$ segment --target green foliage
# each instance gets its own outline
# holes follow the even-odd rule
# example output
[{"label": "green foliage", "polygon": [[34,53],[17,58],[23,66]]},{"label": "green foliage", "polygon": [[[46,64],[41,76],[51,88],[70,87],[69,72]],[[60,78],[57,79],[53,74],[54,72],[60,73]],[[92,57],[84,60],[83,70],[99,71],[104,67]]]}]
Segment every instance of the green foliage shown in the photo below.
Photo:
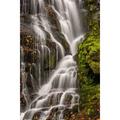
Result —
[{"label": "green foliage", "polygon": [[93,119],[98,118],[99,118],[100,110],[99,112],[100,91],[100,55],[100,41],[99,20],[95,19],[93,19],[89,21],[89,28],[90,28],[88,33],[87,34],[86,38],[83,42],[83,43],[78,46],[77,62],[78,64],[78,77],[80,81],[80,109],[84,115],[88,116]]},{"label": "green foliage", "polygon": [[100,88],[99,84],[97,85],[92,85],[92,82],[91,84],[89,83],[85,83],[87,84],[83,84],[80,90],[80,97],[81,95],[80,104],[80,109],[83,110],[84,114],[91,117],[99,116],[99,91],[100,93],[99,89],[100,91],[99,86]]},{"label": "green foliage", "polygon": [[[87,76],[87,78],[91,79],[98,74],[99,74],[100,70],[100,64],[99,66],[100,60],[100,46],[99,41],[100,43],[99,39],[100,41],[99,29],[99,25],[95,20],[94,23],[92,25],[92,30],[87,36],[83,43],[79,45],[78,50],[78,62],[80,73],[78,73],[84,77],[80,79],[82,79]],[[92,77],[91,75],[92,73]]]}]

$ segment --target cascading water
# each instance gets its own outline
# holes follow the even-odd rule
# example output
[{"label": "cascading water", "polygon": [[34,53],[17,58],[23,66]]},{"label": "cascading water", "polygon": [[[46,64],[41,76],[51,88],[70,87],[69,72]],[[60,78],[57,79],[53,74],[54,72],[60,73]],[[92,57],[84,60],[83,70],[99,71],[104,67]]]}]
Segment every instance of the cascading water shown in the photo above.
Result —
[{"label": "cascading water", "polygon": [[[21,61],[21,70],[22,82],[23,86],[22,93],[24,97],[27,104],[25,109],[21,111],[21,120],[64,120],[64,113],[68,110],[73,110],[76,105],[78,110],[79,102],[79,97],[77,85],[77,67],[76,63],[74,59],[74,55],[76,54],[76,44],[84,39],[84,35],[85,31],[82,22],[82,15],[80,14],[81,8],[81,0],[21,0],[21,16],[29,16],[29,21],[31,22],[27,23],[23,20],[20,24],[25,25],[34,31],[35,39],[39,40],[39,44],[36,44],[37,47],[35,48],[38,54],[37,55],[41,58],[39,62],[31,64],[31,68],[29,73],[25,72],[26,63]],[[48,66],[48,72],[45,71],[45,60],[46,60],[49,67],[50,58],[52,50],[47,42],[48,37],[50,42],[55,44],[55,53],[54,53],[56,57],[54,58],[56,62],[55,69],[50,69]],[[61,39],[56,37],[58,33],[64,36],[64,40]],[[24,59],[24,52],[21,46],[21,59]],[[30,81],[33,88],[29,90],[27,85]],[[65,47],[65,42],[69,47],[69,52],[66,52]],[[30,94],[35,95],[34,99],[31,99]],[[32,71],[34,71],[34,76]]]}]

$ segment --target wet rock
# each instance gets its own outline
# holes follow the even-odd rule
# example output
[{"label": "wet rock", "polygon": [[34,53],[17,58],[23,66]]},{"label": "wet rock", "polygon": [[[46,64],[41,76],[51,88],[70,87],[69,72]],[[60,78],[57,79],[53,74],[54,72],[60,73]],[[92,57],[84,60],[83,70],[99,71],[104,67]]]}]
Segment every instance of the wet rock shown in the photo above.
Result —
[{"label": "wet rock", "polygon": [[39,4],[38,3],[40,2],[36,1],[35,3],[36,7],[35,5],[36,8],[33,8],[33,4],[35,4],[29,0],[20,0],[20,14],[23,15],[35,14],[40,12],[39,8],[40,8]]},{"label": "wet rock", "polygon": [[45,64],[45,68],[48,69],[54,69],[56,65],[56,61],[57,63],[56,58],[57,58],[56,53],[56,46],[55,42],[51,42],[50,40],[47,40],[46,44],[50,50],[50,54],[49,57],[47,57],[46,61],[45,59],[45,63],[48,63],[47,62],[48,58],[49,58],[49,60],[48,64],[46,64]]},{"label": "wet rock", "polygon": [[[60,32],[56,32],[58,31],[54,32],[54,37],[60,42],[58,43],[62,43],[60,44],[64,47],[65,51],[65,54],[71,54],[70,47],[70,46],[66,39],[68,38],[64,38],[66,37]],[[69,41],[69,40],[68,39],[68,41]]]},{"label": "wet rock", "polygon": [[32,74],[34,78],[37,83],[37,86],[39,84],[38,81],[40,77],[39,70],[39,65],[36,63],[32,63],[31,68],[31,74]]},{"label": "wet rock", "polygon": [[[53,108],[49,114],[49,116],[45,119],[47,120],[51,120],[55,118],[57,116],[54,114],[56,114],[58,110],[57,106],[56,108]],[[56,119],[57,119],[58,118],[56,118]]]},{"label": "wet rock", "polygon": [[61,31],[61,29],[60,24],[58,20],[57,15],[52,7],[48,6],[46,7],[46,11],[48,15],[48,19],[51,25],[51,28],[53,32],[57,31]]},{"label": "wet rock", "polygon": [[65,109],[63,113],[64,115],[65,120],[66,118],[70,118],[72,110],[70,109]]},{"label": "wet rock", "polygon": [[21,109],[20,111],[24,111],[27,105],[27,102],[23,94],[21,93],[20,97],[20,101]]},{"label": "wet rock", "polygon": [[32,48],[30,49],[34,48],[35,41],[32,35],[26,34],[22,34],[21,32],[21,46],[26,47],[28,47],[29,49]]},{"label": "wet rock", "polygon": [[34,49],[26,49],[25,47],[24,52],[24,62],[33,63],[38,63],[40,60],[40,56],[38,51]]},{"label": "wet rock", "polygon": [[32,120],[39,120],[40,116],[40,112],[36,112],[33,116]]},{"label": "wet rock", "polygon": [[75,104],[73,107],[73,113],[77,113],[79,109],[79,104]]}]

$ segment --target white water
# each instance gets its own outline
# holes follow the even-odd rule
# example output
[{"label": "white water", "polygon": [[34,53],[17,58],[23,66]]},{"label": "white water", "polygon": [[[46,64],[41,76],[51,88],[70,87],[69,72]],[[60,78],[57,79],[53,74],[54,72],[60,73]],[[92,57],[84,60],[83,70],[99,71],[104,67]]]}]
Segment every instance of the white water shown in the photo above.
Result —
[{"label": "white water", "polygon": [[[41,58],[41,63],[37,65],[34,65],[35,68],[39,67],[38,71],[39,77],[38,87],[36,93],[37,95],[34,100],[29,103],[27,99],[26,101],[28,102],[26,109],[21,114],[21,120],[32,120],[34,115],[39,112],[39,120],[47,120],[51,115],[51,111],[55,114],[54,110],[60,114],[56,115],[52,116],[51,120],[64,120],[64,110],[67,109],[71,109],[75,106],[73,105],[79,104],[79,95],[77,92],[77,66],[75,61],[73,57],[76,53],[76,45],[81,42],[84,38],[84,34],[80,12],[79,4],[80,0],[47,0],[49,1],[49,5],[56,15],[60,25],[61,29],[62,30],[58,32],[62,32],[66,39],[66,41],[70,47],[71,55],[67,55],[65,54],[65,50],[62,44],[54,37],[54,33],[51,28],[51,26],[52,26],[47,17],[48,15],[46,11],[45,10],[45,4],[44,0],[29,0],[30,1],[29,5],[31,6],[30,8],[31,14],[32,12],[31,19],[31,27],[34,31],[36,33],[36,37],[40,42],[40,47],[38,44],[38,49],[39,47],[41,51],[39,54]],[[51,53],[50,49],[46,44],[46,32],[49,33],[50,38],[52,42],[56,43],[56,56],[60,56],[59,61],[57,57],[57,62],[56,69],[51,72],[49,70],[49,77],[44,78],[46,79],[43,83],[43,77],[42,79],[41,74],[45,74],[43,69],[44,65],[44,57],[48,55],[48,60],[49,62],[50,53]],[[23,0],[22,8],[21,10],[21,14],[28,14],[27,11],[26,2],[27,0]],[[34,80],[32,75],[31,73],[31,78],[33,89],[35,89],[35,85]],[[25,75],[26,74],[24,74],[22,79],[26,80]],[[23,93],[25,97],[25,93],[24,91],[26,84],[24,86]],[[24,73],[24,70],[21,72]],[[57,110],[55,109],[58,108]]]}]

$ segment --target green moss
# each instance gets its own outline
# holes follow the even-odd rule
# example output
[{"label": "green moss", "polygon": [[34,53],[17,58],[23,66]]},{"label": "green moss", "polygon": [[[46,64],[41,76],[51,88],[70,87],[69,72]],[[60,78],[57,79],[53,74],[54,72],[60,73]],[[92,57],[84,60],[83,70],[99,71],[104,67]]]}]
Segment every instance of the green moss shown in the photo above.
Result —
[{"label": "green moss", "polygon": [[83,43],[78,46],[77,62],[78,64],[78,78],[80,81],[80,109],[84,115],[89,117],[93,119],[99,118],[100,116],[100,110],[99,106],[100,96],[100,31],[99,20],[95,19],[91,19],[89,22],[89,28],[90,28],[87,34],[86,38],[83,42]]},{"label": "green moss", "polygon": [[[83,43],[79,45],[78,50],[78,62],[79,70],[80,70],[79,72],[80,76],[87,76],[89,78],[93,79],[93,78],[95,74],[99,74],[100,70],[100,64],[99,66],[100,60],[100,46],[99,41],[100,43],[99,39],[100,40],[98,25],[99,26],[97,22],[94,22],[93,26],[93,30],[89,33]],[[92,78],[91,76],[91,72],[93,76]]]},{"label": "green moss", "polygon": [[56,62],[56,60],[55,51],[54,54],[51,55],[49,61],[49,68],[51,69],[55,68]]},{"label": "green moss", "polygon": [[83,84],[80,91],[81,94],[79,95],[81,96],[80,103],[80,108],[84,113],[85,114],[91,117],[98,116],[99,116],[99,91],[100,93],[99,89],[100,91],[99,87],[101,86],[97,85],[92,85],[92,82],[91,84],[89,83],[85,83],[87,84]]}]

